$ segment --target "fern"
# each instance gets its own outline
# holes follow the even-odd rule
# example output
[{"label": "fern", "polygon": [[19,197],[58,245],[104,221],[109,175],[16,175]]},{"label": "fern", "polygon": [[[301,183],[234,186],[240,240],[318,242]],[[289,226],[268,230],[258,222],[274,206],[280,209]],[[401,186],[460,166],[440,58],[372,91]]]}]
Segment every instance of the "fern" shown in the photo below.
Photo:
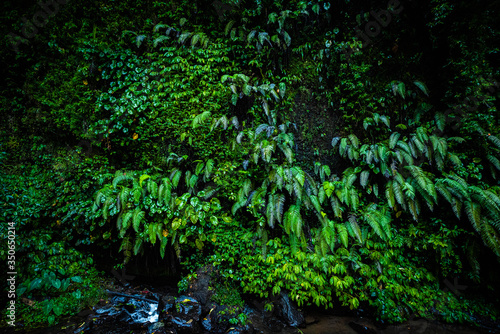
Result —
[{"label": "fern", "polygon": [[360,243],[363,243],[363,239],[361,234],[361,230],[357,222],[356,216],[352,215],[350,215],[348,219],[348,225],[353,233],[355,238],[357,238]]},{"label": "fern", "polygon": [[358,149],[359,147],[359,141],[357,137],[353,134],[349,134],[349,136],[348,137],[352,145],[355,149]]},{"label": "fern", "polygon": [[191,125],[193,128],[197,128],[209,118],[211,117],[211,112],[209,111],[205,111],[194,117],[194,118]]},{"label": "fern", "polygon": [[488,134],[487,139],[488,137],[488,141],[489,140],[498,148],[500,148],[500,139],[497,137],[493,135]]},{"label": "fern", "polygon": [[129,228],[132,221],[131,219],[133,218],[134,212],[132,211],[127,211],[123,216],[122,222],[122,226],[119,227],[119,229],[127,230]]},{"label": "fern", "polygon": [[448,203],[452,204],[452,198],[453,198],[451,193],[446,186],[442,179],[439,180],[438,179],[435,185],[437,192],[441,194],[447,201]]},{"label": "fern", "polygon": [[479,204],[471,201],[467,201],[464,203],[465,211],[472,225],[477,232],[481,233],[481,209]]},{"label": "fern", "polygon": [[406,166],[405,168],[409,169],[411,174],[414,178],[422,190],[422,192],[426,192],[429,196],[433,198],[434,202],[438,201],[437,200],[437,195],[434,184],[428,179],[424,172],[420,167],[416,166]]},{"label": "fern", "polygon": [[302,233],[302,229],[303,221],[300,212],[300,206],[298,205],[291,205],[286,215],[287,220],[288,230],[285,226],[285,229],[288,234],[292,233],[296,235],[296,236],[300,236]]},{"label": "fern", "polygon": [[271,228],[274,228],[274,221],[277,218],[275,214],[276,212],[274,206],[274,197],[271,193],[268,197],[266,212],[266,213],[268,224]]},{"label": "fern", "polygon": [[372,204],[368,206],[363,215],[364,220],[370,225],[373,230],[382,240],[386,240],[385,234],[381,227],[379,217],[376,212],[376,204]]},{"label": "fern", "polygon": [[138,208],[134,210],[134,211],[132,219],[132,224],[135,231],[136,232],[140,231],[139,230],[139,227],[141,223],[145,216],[145,212],[140,210],[139,208]]},{"label": "fern", "polygon": [[321,211],[321,206],[319,202],[318,197],[314,195],[311,195],[309,198],[313,206],[318,214],[321,214],[322,210]]},{"label": "fern", "polygon": [[331,142],[332,147],[335,148],[335,147],[339,142],[341,139],[341,137],[334,137]]},{"label": "fern", "polygon": [[461,214],[462,202],[454,198],[452,200],[452,209],[457,218],[460,219]]},{"label": "fern", "polygon": [[439,112],[435,114],[435,122],[436,126],[439,131],[443,132],[446,124],[446,116],[442,113]]},{"label": "fern", "polygon": [[113,187],[114,188],[116,189],[118,185],[119,184],[124,181],[131,181],[135,182],[134,177],[131,175],[125,172],[126,173],[121,173],[114,178],[112,183]]},{"label": "fern", "polygon": [[340,141],[339,154],[343,157],[344,157],[348,146],[347,139],[348,138],[342,138]]},{"label": "fern", "polygon": [[404,195],[403,193],[400,184],[397,182],[392,182],[392,185],[394,196],[399,204],[403,207],[403,210],[405,207]]},{"label": "fern", "polygon": [[277,219],[279,223],[282,223],[282,218],[284,210],[285,200],[285,195],[281,194],[277,195],[276,195],[274,199],[274,207],[276,214]]},{"label": "fern", "polygon": [[124,261],[125,265],[130,259],[132,255],[132,246],[129,235],[123,239],[119,249],[119,251],[122,251],[123,249],[124,255]]},{"label": "fern", "polygon": [[177,188],[178,185],[182,174],[182,172],[176,168],[171,172],[170,177],[170,178],[172,186],[174,189]]},{"label": "fern", "polygon": [[429,96],[428,90],[426,86],[423,82],[418,81],[414,81],[414,84],[427,96]]},{"label": "fern", "polygon": [[497,170],[500,170],[500,161],[494,156],[490,154],[486,156],[488,160]]},{"label": "fern", "polygon": [[394,149],[399,139],[400,135],[401,134],[397,132],[393,132],[395,133],[392,133],[389,139],[389,147],[390,149]]},{"label": "fern", "polygon": [[337,197],[333,196],[329,198],[331,199],[330,200],[331,206],[334,213],[335,217],[342,218],[342,213],[343,209]]},{"label": "fern", "polygon": [[135,241],[134,248],[134,255],[137,255],[142,248],[143,240],[140,236],[137,236]]},{"label": "fern", "polygon": [[447,187],[451,194],[452,194],[458,199],[462,201],[468,200],[469,198],[469,194],[467,191],[467,185],[464,186],[461,182],[448,178],[447,178],[442,181]]},{"label": "fern", "polygon": [[394,208],[396,203],[395,198],[393,186],[392,186],[394,182],[395,181],[391,180],[386,183],[386,191],[385,189],[386,198],[390,207],[393,208]]},{"label": "fern", "polygon": [[342,224],[335,224],[336,229],[340,240],[346,249],[348,246],[348,232],[346,226]]},{"label": "fern", "polygon": [[369,171],[365,170],[361,172],[360,177],[360,184],[364,189],[367,186],[368,182],[369,175]]}]

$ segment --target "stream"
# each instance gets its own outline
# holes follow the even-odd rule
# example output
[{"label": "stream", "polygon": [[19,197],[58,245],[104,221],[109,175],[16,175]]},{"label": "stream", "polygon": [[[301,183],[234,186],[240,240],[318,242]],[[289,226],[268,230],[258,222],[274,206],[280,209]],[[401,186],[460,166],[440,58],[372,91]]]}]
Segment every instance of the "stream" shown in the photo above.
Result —
[{"label": "stream", "polygon": [[117,287],[116,291],[108,289],[108,299],[93,308],[82,312],[78,316],[70,318],[57,326],[32,331],[28,333],[64,333],[82,334],[86,333],[107,334],[137,333],[150,334],[173,334],[224,333],[232,334],[243,333],[269,334],[273,333],[290,334],[379,334],[405,334],[442,333],[469,334],[500,333],[499,324],[491,324],[476,328],[445,324],[421,319],[414,319],[401,324],[382,327],[369,319],[359,316],[332,315],[325,312],[306,310],[305,315],[297,309],[284,293],[280,296],[274,313],[266,312],[258,301],[250,301],[243,309],[246,319],[246,324],[231,322],[232,316],[228,316],[230,308],[212,303],[203,304],[191,296],[185,295],[178,296],[170,289],[170,294],[163,291],[152,292],[154,288],[140,287],[129,289]]}]

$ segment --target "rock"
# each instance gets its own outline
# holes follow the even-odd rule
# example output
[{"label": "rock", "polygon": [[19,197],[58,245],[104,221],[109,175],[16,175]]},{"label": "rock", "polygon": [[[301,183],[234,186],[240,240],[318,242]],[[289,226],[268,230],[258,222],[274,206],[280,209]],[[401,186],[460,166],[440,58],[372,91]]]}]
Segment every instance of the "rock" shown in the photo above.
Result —
[{"label": "rock", "polygon": [[171,321],[171,323],[178,333],[185,334],[193,334],[198,333],[200,332],[198,323],[192,319],[186,320],[181,317],[172,317],[170,321]]},{"label": "rock", "polygon": [[199,302],[193,298],[192,297],[184,296],[184,295],[179,297],[176,301],[176,309],[178,305],[178,313],[182,314],[183,316],[188,317],[195,320],[197,322],[199,321],[201,314],[201,307]]},{"label": "rock", "polygon": [[280,297],[278,301],[278,306],[279,316],[283,322],[287,325],[291,327],[303,327],[305,324],[305,320],[303,314],[296,307],[292,302],[286,293],[281,292]]},{"label": "rock", "polygon": [[202,327],[207,331],[211,333],[215,333],[220,332],[216,329],[221,326],[217,322],[218,317],[216,309],[220,306],[214,303],[211,308],[208,314],[202,319],[201,324],[202,322]]},{"label": "rock", "polygon": [[163,322],[158,322],[151,324],[148,328],[148,334],[177,334],[177,331],[173,328],[166,328]]},{"label": "rock", "polygon": [[203,313],[209,312],[208,304],[214,292],[210,288],[209,290],[211,277],[214,268],[210,265],[207,266],[200,268],[196,271],[196,278],[189,286],[186,292],[187,295],[192,297],[197,300],[201,304]]},{"label": "rock", "polygon": [[201,314],[201,307],[197,300],[193,298],[186,296],[180,296],[175,303],[175,309],[173,314],[168,316],[169,320],[178,333],[194,334],[200,332],[200,327],[199,322]]},{"label": "rock", "polygon": [[167,296],[162,296],[159,300],[158,310],[160,319],[164,319],[165,318],[167,314],[172,314],[175,310],[175,304],[176,298],[172,296],[166,295]]},{"label": "rock", "polygon": [[252,327],[251,327],[248,325],[244,326],[242,326],[232,327],[228,329],[227,334],[251,334],[254,332]]}]

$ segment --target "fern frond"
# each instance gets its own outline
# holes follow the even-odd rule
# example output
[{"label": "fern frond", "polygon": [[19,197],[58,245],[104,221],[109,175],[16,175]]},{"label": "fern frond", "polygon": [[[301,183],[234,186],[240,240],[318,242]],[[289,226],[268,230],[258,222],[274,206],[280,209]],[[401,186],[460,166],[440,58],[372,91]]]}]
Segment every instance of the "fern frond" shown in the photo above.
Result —
[{"label": "fern frond", "polygon": [[120,229],[126,230],[130,227],[132,216],[133,218],[134,212],[132,211],[127,211],[123,216],[122,223]]},{"label": "fern frond", "polygon": [[443,113],[439,112],[435,114],[435,118],[434,118],[436,126],[439,131],[443,132],[446,124],[446,117]]},{"label": "fern frond", "polygon": [[472,225],[477,232],[481,233],[481,208],[479,204],[471,201],[467,201],[464,203],[465,211]]},{"label": "fern frond", "polygon": [[339,154],[343,157],[344,157],[347,150],[348,145],[347,138],[342,138],[340,141]]},{"label": "fern frond", "polygon": [[493,135],[488,134],[487,139],[488,137],[488,141],[489,140],[498,148],[500,148],[500,139],[497,137]]},{"label": "fern frond", "polygon": [[182,172],[179,169],[175,168],[171,173],[170,175],[170,179],[172,184],[172,186],[174,189],[177,188],[178,185],[181,177],[182,176]]},{"label": "fern frond", "polygon": [[342,213],[343,209],[340,203],[338,198],[334,196],[331,196],[330,199],[330,203],[335,216],[335,217],[340,218],[342,218]]},{"label": "fern frond", "polygon": [[312,204],[316,211],[316,212],[320,214],[322,212],[318,197],[314,195],[311,195],[309,198]]},{"label": "fern frond", "polygon": [[391,180],[386,183],[385,195],[386,193],[386,198],[390,207],[393,208],[395,207],[395,198],[393,185],[394,181],[392,180]]},{"label": "fern frond", "polygon": [[281,194],[275,196],[274,205],[274,207],[276,214],[277,219],[279,223],[282,223],[282,219],[284,210],[285,200],[285,195]]},{"label": "fern frond", "polygon": [[355,149],[358,149],[359,147],[359,140],[356,135],[352,134],[348,134],[350,135],[348,137],[352,145]]},{"label": "fern frond", "polygon": [[494,156],[490,154],[486,156],[488,160],[497,170],[500,170],[500,163],[499,159]]},{"label": "fern frond", "polygon": [[138,235],[137,235],[134,246],[134,255],[137,255],[142,248],[143,239]]},{"label": "fern frond", "polygon": [[134,177],[130,174],[126,173],[127,172],[123,173],[119,172],[121,173],[114,178],[112,184],[114,186],[112,187],[116,189],[118,185],[119,184],[124,181],[130,181],[134,182],[135,181]]},{"label": "fern frond", "polygon": [[369,175],[370,174],[369,171],[365,170],[361,172],[360,177],[360,183],[363,188],[367,187]]},{"label": "fern frond", "polygon": [[335,226],[337,230],[338,236],[340,240],[346,249],[348,246],[348,232],[346,226],[343,224],[335,224]]},{"label": "fern frond", "polygon": [[145,212],[140,210],[139,208],[138,208],[134,210],[134,211],[132,219],[132,224],[135,231],[137,233],[139,230],[140,223],[141,223],[145,216]]},{"label": "fern frond", "polygon": [[404,208],[405,208],[404,194],[403,193],[400,184],[397,182],[392,182],[392,185],[394,196],[399,204]]},{"label": "fern frond", "polygon": [[394,149],[399,139],[400,135],[401,134],[397,132],[393,132],[395,133],[392,133],[389,139],[389,143],[388,147],[391,149]]},{"label": "fern frond", "polygon": [[452,202],[452,195],[444,183],[442,179],[439,180],[438,179],[435,185],[437,192],[441,194],[447,201],[447,202],[451,204]]},{"label": "fern frond", "polygon": [[470,199],[469,198],[469,194],[467,191],[467,185],[464,187],[462,183],[456,180],[448,178],[447,178],[442,181],[447,187],[451,194],[452,194],[458,199],[462,201]]},{"label": "fern frond", "polygon": [[277,217],[275,215],[276,212],[274,206],[274,195],[270,194],[268,197],[267,205],[266,209],[266,213],[268,225],[272,228],[274,228],[274,221],[275,221]]},{"label": "fern frond", "polygon": [[356,216],[352,215],[350,215],[348,219],[348,224],[350,228],[350,229],[353,233],[355,238],[357,238],[360,243],[363,243],[363,239],[361,234],[361,230],[357,222]]}]

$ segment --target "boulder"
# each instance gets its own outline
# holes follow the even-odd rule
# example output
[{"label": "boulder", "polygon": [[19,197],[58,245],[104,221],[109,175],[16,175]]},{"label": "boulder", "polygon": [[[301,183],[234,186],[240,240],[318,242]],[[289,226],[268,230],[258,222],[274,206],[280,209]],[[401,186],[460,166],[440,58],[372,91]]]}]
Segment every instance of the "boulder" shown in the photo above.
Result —
[{"label": "boulder", "polygon": [[305,327],[305,320],[304,316],[301,311],[299,311],[293,302],[292,302],[287,294],[282,291],[278,300],[278,315],[283,322],[287,325],[291,327]]}]

